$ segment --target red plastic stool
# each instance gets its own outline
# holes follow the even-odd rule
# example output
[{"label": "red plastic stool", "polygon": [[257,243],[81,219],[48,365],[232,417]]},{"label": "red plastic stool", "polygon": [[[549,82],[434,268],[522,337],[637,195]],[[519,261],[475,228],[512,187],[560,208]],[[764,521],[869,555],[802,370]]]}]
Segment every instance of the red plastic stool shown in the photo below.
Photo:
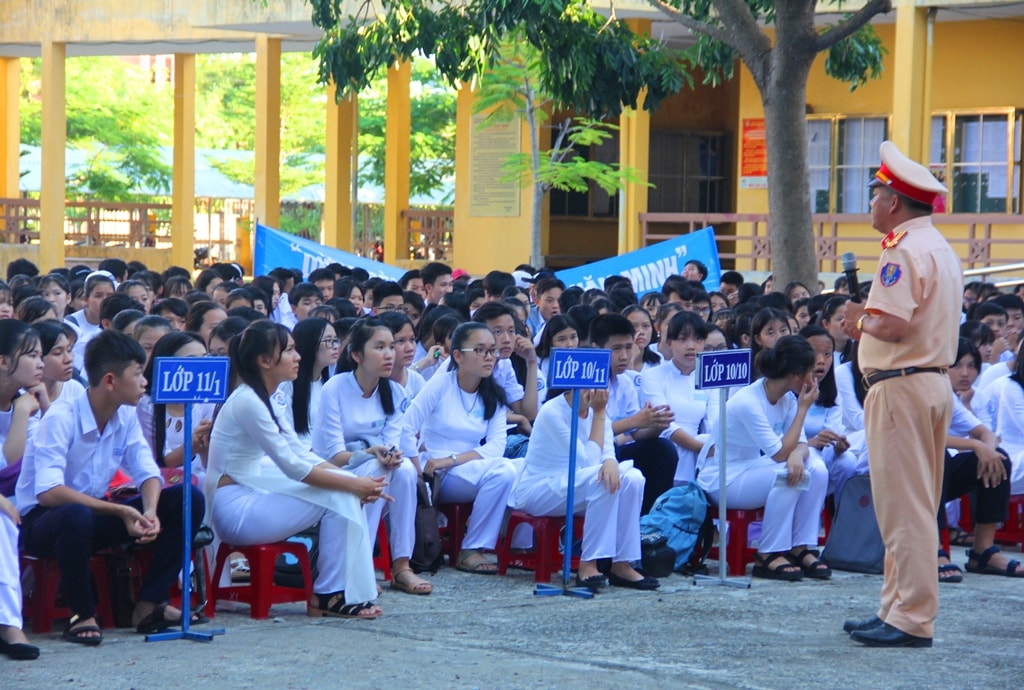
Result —
[{"label": "red plastic stool", "polygon": [[[748,533],[750,524],[757,521],[763,521],[764,509],[740,510],[727,509],[726,514],[726,519],[728,523],[728,542],[726,548],[726,558],[730,576],[741,576],[745,574],[747,564],[752,562],[756,549],[748,547]],[[718,558],[719,547],[713,547],[709,554],[711,558]],[[722,536],[725,531],[719,526],[719,542],[721,544]],[[713,510],[717,517],[717,507],[709,505],[709,510]]]},{"label": "red plastic stool", "polygon": [[[31,592],[27,590],[23,593],[23,612],[32,620],[32,633],[49,633],[52,629],[52,621],[56,618],[69,618],[71,613],[67,608],[62,596],[58,597],[60,578],[59,566],[56,560],[21,554],[21,571],[31,570],[34,584]],[[114,618],[110,595],[110,583],[106,557],[102,555],[94,555],[90,558],[89,567],[97,590],[96,613],[103,628],[114,628]]]},{"label": "red plastic stool", "polygon": [[[560,532],[565,524],[565,517],[537,517],[518,510],[511,512],[504,535],[499,543],[498,556],[499,574],[505,575],[509,566],[532,570],[535,574],[535,582],[545,583],[550,581],[551,574],[561,570],[564,556],[559,552],[560,542]],[[535,548],[531,552],[511,554],[513,536],[519,524],[527,524],[533,527]],[[583,516],[574,517],[573,536],[574,541],[582,536],[583,524]],[[571,568],[578,567],[579,557],[573,556],[571,560]]]},{"label": "red plastic stool", "polygon": [[[207,605],[207,615],[212,616],[217,600],[230,600],[249,604],[251,619],[264,619],[268,617],[271,605],[301,601],[307,602],[311,599],[312,589],[311,564],[307,547],[303,543],[284,541],[270,544],[239,546],[222,542],[217,551],[215,571],[211,583],[211,591]],[[289,554],[297,559],[302,572],[304,587],[298,588],[281,586],[274,583],[274,563],[281,554]],[[221,586],[219,580],[232,552],[241,552],[247,558],[250,568],[250,582]]]},{"label": "red plastic stool", "polygon": [[384,582],[392,580],[391,560],[389,548],[387,531],[384,522],[383,517],[379,523],[376,539],[376,546],[378,551],[378,555],[373,557],[373,564],[374,570],[381,570],[383,574]]},{"label": "red plastic stool", "polygon": [[995,541],[999,543],[1011,545],[1024,544],[1024,495],[1012,495],[1009,501],[1009,514],[1007,519],[1001,528],[997,529],[995,536]]},{"label": "red plastic stool", "polygon": [[458,557],[465,534],[469,517],[473,507],[473,503],[462,503],[440,504],[436,508],[447,517],[447,525],[442,531],[442,537],[447,547],[448,562],[450,567],[454,567],[458,561]]}]

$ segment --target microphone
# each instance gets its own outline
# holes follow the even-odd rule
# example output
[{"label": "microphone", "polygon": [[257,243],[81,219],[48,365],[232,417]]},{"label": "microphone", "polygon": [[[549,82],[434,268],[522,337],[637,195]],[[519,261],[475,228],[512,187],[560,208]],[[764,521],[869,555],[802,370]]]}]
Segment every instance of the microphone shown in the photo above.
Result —
[{"label": "microphone", "polygon": [[849,293],[851,302],[861,303],[860,285],[857,271],[856,258],[854,252],[847,252],[842,254],[841,258],[843,267],[843,271],[847,279]]}]

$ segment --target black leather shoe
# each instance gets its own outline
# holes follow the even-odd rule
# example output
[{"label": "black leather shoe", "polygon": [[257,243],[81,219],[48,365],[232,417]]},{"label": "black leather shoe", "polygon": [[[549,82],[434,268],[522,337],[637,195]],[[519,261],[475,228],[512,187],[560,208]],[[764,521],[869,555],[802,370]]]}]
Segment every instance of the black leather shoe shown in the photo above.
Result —
[{"label": "black leather shoe", "polygon": [[884,622],[876,615],[870,618],[861,620],[853,619],[846,620],[843,625],[843,630],[848,633],[852,633],[856,631],[864,631],[873,629],[881,626]]},{"label": "black leather shoe", "polygon": [[0,638],[0,652],[12,659],[17,660],[33,660],[39,657],[40,652],[38,647],[25,643],[9,643]]},{"label": "black leather shoe", "polygon": [[884,622],[881,626],[872,629],[852,632],[850,637],[857,642],[870,647],[906,647],[921,648],[932,647],[933,642],[932,638],[914,636],[904,632]]}]

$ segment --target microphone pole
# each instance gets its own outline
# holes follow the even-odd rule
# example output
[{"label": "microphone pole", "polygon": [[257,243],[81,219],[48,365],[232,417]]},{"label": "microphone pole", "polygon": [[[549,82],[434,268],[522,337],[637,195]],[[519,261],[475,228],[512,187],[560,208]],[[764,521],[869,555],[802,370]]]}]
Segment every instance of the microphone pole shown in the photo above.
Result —
[{"label": "microphone pole", "polygon": [[851,302],[861,303],[860,285],[858,275],[856,261],[856,255],[852,252],[846,252],[841,256],[844,274],[847,280],[850,297]]}]

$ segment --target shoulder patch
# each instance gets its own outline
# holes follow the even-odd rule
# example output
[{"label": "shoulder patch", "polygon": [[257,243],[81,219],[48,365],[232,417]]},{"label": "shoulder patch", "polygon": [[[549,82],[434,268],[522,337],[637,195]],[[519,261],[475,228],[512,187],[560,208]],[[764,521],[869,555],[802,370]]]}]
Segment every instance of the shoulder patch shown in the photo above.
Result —
[{"label": "shoulder patch", "polygon": [[880,272],[880,278],[881,284],[885,287],[890,287],[898,283],[902,275],[902,270],[900,264],[889,262],[884,265]]},{"label": "shoulder patch", "polygon": [[881,245],[883,249],[895,248],[907,233],[907,231],[905,230],[898,233],[895,233],[891,231],[881,240]]}]

